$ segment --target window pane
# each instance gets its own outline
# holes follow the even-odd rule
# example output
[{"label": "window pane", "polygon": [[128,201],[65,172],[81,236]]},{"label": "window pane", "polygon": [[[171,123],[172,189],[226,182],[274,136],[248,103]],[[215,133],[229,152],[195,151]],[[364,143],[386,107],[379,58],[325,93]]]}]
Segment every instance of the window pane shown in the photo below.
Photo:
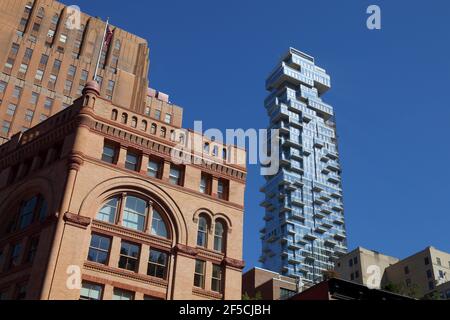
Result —
[{"label": "window pane", "polygon": [[101,208],[96,217],[96,219],[102,221],[110,223],[115,223],[116,211],[117,211],[118,199],[116,198],[112,198]]},{"label": "window pane", "polygon": [[102,264],[107,264],[109,253],[111,243],[111,239],[108,237],[101,236],[99,235],[93,234],[91,238],[91,241],[88,255],[88,259],[89,261],[96,262]]},{"label": "window pane", "polygon": [[168,238],[168,234],[166,225],[160,214],[155,210],[153,212],[151,234],[154,235],[166,238]]},{"label": "window pane", "polygon": [[102,296],[103,288],[101,285],[99,285],[88,283],[83,282],[80,294],[80,299],[83,300],[101,300]]},{"label": "window pane", "polygon": [[156,250],[151,249],[149,253],[149,261],[148,270],[147,274],[151,276],[156,277],[163,279],[167,278],[166,277],[167,265],[168,256],[166,253]]},{"label": "window pane", "polygon": [[111,300],[134,300],[134,293],[132,292],[119,289],[114,289],[113,295],[113,299]]},{"label": "window pane", "polygon": [[131,229],[140,231],[144,231],[146,215],[147,215],[147,202],[141,199],[131,196],[126,197],[126,202],[123,215],[123,226]]}]

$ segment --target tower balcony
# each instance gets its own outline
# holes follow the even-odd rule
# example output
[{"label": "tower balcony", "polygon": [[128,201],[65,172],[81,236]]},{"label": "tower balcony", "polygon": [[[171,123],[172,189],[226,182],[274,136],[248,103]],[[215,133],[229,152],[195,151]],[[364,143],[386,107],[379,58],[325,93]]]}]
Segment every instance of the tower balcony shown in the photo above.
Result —
[{"label": "tower balcony", "polygon": [[334,238],[338,241],[342,241],[346,239],[346,236],[344,232],[340,231],[338,231],[334,236]]},{"label": "tower balcony", "polygon": [[339,156],[338,155],[336,152],[332,151],[327,151],[326,156],[332,160],[337,160]]},{"label": "tower balcony", "polygon": [[305,218],[302,214],[294,212],[293,212],[290,217],[291,219],[296,220],[302,222],[306,221],[305,220]]},{"label": "tower balcony", "polygon": [[327,167],[327,168],[331,170],[331,171],[338,172],[340,171],[340,167],[338,163],[334,161],[330,161],[332,162],[328,162]]},{"label": "tower balcony", "polygon": [[292,197],[291,199],[291,203],[294,205],[301,206],[301,207],[305,206],[305,204],[300,198],[296,197]]},{"label": "tower balcony", "polygon": [[341,179],[338,175],[329,175],[328,177],[328,181],[332,183],[336,183],[334,184],[340,183]]},{"label": "tower balcony", "polygon": [[301,72],[290,67],[284,62],[282,62],[282,65],[273,72],[269,77],[266,82],[266,90],[270,91],[278,88],[286,82],[298,86],[301,84],[305,84],[311,87],[314,87],[315,82],[311,79],[302,74]]},{"label": "tower balcony", "polygon": [[313,241],[317,239],[317,238],[318,237],[313,234],[307,234],[303,237],[307,240]]},{"label": "tower balcony", "polygon": [[328,229],[324,227],[320,225],[315,227],[315,232],[322,234],[324,234],[327,230]]},{"label": "tower balcony", "polygon": [[325,240],[324,243],[327,246],[331,247],[335,247],[337,245],[337,241],[331,238],[329,238]]},{"label": "tower balcony", "polygon": [[323,102],[318,99],[313,99],[315,98],[308,97],[308,106],[317,112],[324,115],[326,119],[327,119],[331,118],[334,114],[333,108],[329,105]]},{"label": "tower balcony", "polygon": [[334,204],[332,207],[332,209],[338,212],[343,212],[344,209],[343,209],[342,205],[338,204]]},{"label": "tower balcony", "polygon": [[343,219],[341,218],[334,218],[333,221],[334,224],[339,225],[344,225],[345,223]]}]

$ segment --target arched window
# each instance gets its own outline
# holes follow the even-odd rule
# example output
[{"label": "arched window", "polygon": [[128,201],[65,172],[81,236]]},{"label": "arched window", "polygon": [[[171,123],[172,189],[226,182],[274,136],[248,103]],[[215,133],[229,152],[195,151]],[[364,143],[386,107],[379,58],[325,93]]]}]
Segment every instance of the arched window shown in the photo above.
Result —
[{"label": "arched window", "polygon": [[147,131],[147,125],[148,127],[147,122],[146,120],[142,120],[141,125],[141,130],[143,131]]},{"label": "arched window", "polygon": [[197,243],[198,246],[206,248],[207,247],[208,239],[207,234],[208,236],[208,224],[207,219],[205,216],[201,215],[199,217],[198,224]]},{"label": "arched window", "polygon": [[115,108],[114,110],[113,108],[111,116],[111,120],[116,121],[118,116],[118,112]]},{"label": "arched window", "polygon": [[22,230],[26,228],[32,224],[36,221],[43,221],[46,219],[48,212],[48,207],[46,202],[44,198],[40,195],[35,195],[21,203],[18,215],[10,226],[10,231],[17,230]]},{"label": "arched window", "polygon": [[155,210],[153,210],[152,224],[151,227],[151,234],[157,236],[165,238],[168,238],[168,234],[166,225],[163,219],[159,213]]},{"label": "arched window", "polygon": [[137,118],[136,117],[132,117],[131,125],[134,129],[135,128],[137,127]]},{"label": "arched window", "polygon": [[152,123],[151,128],[151,134],[156,134],[157,130],[157,125],[154,123]]},{"label": "arched window", "polygon": [[214,250],[223,253],[225,252],[225,227],[224,223],[219,220],[215,222],[214,241]]},{"label": "arched window", "polygon": [[209,154],[210,152],[210,145],[207,141],[206,143],[205,141],[203,150],[205,154]]},{"label": "arched window", "polygon": [[42,8],[39,8],[37,15],[37,17],[42,19],[42,17],[43,19],[45,15],[45,11],[44,8],[40,7]]},{"label": "arched window", "polygon": [[179,140],[180,144],[183,144],[184,146],[185,142],[185,135],[182,133],[181,132],[179,136]]},{"label": "arched window", "polygon": [[227,149],[225,148],[223,148],[222,153],[222,157],[225,161],[227,158]]},{"label": "arched window", "polygon": [[128,119],[128,115],[126,113],[122,113],[122,117],[121,121],[123,124],[127,124]]},{"label": "arched window", "polygon": [[161,127],[160,134],[161,137],[164,138],[166,137],[166,128],[165,127]]},{"label": "arched window", "polygon": [[171,130],[170,136],[170,140],[173,141],[175,141],[175,131],[173,130]]},{"label": "arched window", "polygon": [[116,222],[116,218],[118,206],[118,202],[119,202],[118,198],[111,198],[108,202],[104,204],[104,205],[97,214],[96,218],[97,220],[113,224]]},{"label": "arched window", "polygon": [[142,232],[150,232],[152,235],[165,238],[169,238],[169,233],[166,222],[161,214],[158,206],[154,206],[152,202],[146,199],[130,194],[125,194],[122,196],[117,196],[109,199],[98,212],[96,216],[96,220],[112,224],[121,223],[123,227]]}]

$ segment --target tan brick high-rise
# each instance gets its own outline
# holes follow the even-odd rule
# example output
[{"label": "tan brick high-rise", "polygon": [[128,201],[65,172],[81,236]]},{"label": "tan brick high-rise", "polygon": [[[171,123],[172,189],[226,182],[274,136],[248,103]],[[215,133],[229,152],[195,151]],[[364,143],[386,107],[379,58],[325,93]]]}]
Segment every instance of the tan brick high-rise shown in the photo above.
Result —
[{"label": "tan brick high-rise", "polygon": [[113,35],[109,46],[104,46],[103,55],[100,51],[106,23],[96,18],[81,13],[80,29],[71,29],[66,26],[68,8],[61,3],[51,0],[1,0],[0,6],[0,138],[8,138],[17,132],[26,130],[39,123],[68,106],[79,96],[86,82],[93,78],[98,58],[100,56],[100,66],[97,79],[101,86],[101,96],[109,100],[114,104],[140,112],[145,112],[148,81],[149,51],[147,41],[114,26],[109,26]]},{"label": "tan brick high-rise", "polygon": [[[117,29],[114,36],[123,35],[121,46],[130,57],[124,57],[123,69],[104,77],[118,77],[112,100],[96,82],[87,80],[81,96],[59,112],[51,111],[48,119],[41,122],[33,120],[28,131],[14,130],[22,125],[21,112],[28,108],[29,96],[36,87],[32,76],[28,81],[28,72],[34,73],[37,66],[30,63],[24,82],[17,75],[15,62],[6,88],[10,90],[12,77],[25,88],[17,102],[17,110],[12,119],[14,136],[9,133],[9,141],[0,146],[0,299],[241,299],[243,213],[246,167],[235,162],[246,158],[244,150],[204,138],[201,134],[182,128],[182,109],[168,101],[167,96],[146,87],[147,50],[145,41]],[[55,1],[36,1],[29,9],[25,9],[26,1],[1,1],[1,14],[7,18],[28,11],[33,20],[41,6],[46,12],[43,20],[64,8]],[[92,28],[102,29],[105,25],[92,18],[86,24],[87,33]],[[12,37],[11,42],[20,41],[20,53],[27,34],[26,28],[23,38]],[[119,89],[122,75],[126,78],[123,95]],[[11,92],[5,92],[2,105],[10,99]],[[51,58],[58,54],[43,46],[38,50],[52,51]],[[141,71],[131,74],[136,65],[140,65]],[[145,84],[144,93],[140,93],[141,82]],[[130,82],[135,90],[127,90]],[[13,29],[11,19],[7,27]],[[7,117],[1,108],[1,117]],[[37,111],[45,108],[38,104]]]}]

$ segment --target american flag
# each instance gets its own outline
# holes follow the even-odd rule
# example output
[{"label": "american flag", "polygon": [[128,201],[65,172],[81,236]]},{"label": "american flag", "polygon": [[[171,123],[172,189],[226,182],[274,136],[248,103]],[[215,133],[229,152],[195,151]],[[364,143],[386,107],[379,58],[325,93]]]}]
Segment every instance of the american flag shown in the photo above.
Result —
[{"label": "american flag", "polygon": [[109,46],[112,40],[113,36],[113,32],[108,25],[106,32],[105,38],[104,40],[104,44],[105,48],[109,48]]}]

